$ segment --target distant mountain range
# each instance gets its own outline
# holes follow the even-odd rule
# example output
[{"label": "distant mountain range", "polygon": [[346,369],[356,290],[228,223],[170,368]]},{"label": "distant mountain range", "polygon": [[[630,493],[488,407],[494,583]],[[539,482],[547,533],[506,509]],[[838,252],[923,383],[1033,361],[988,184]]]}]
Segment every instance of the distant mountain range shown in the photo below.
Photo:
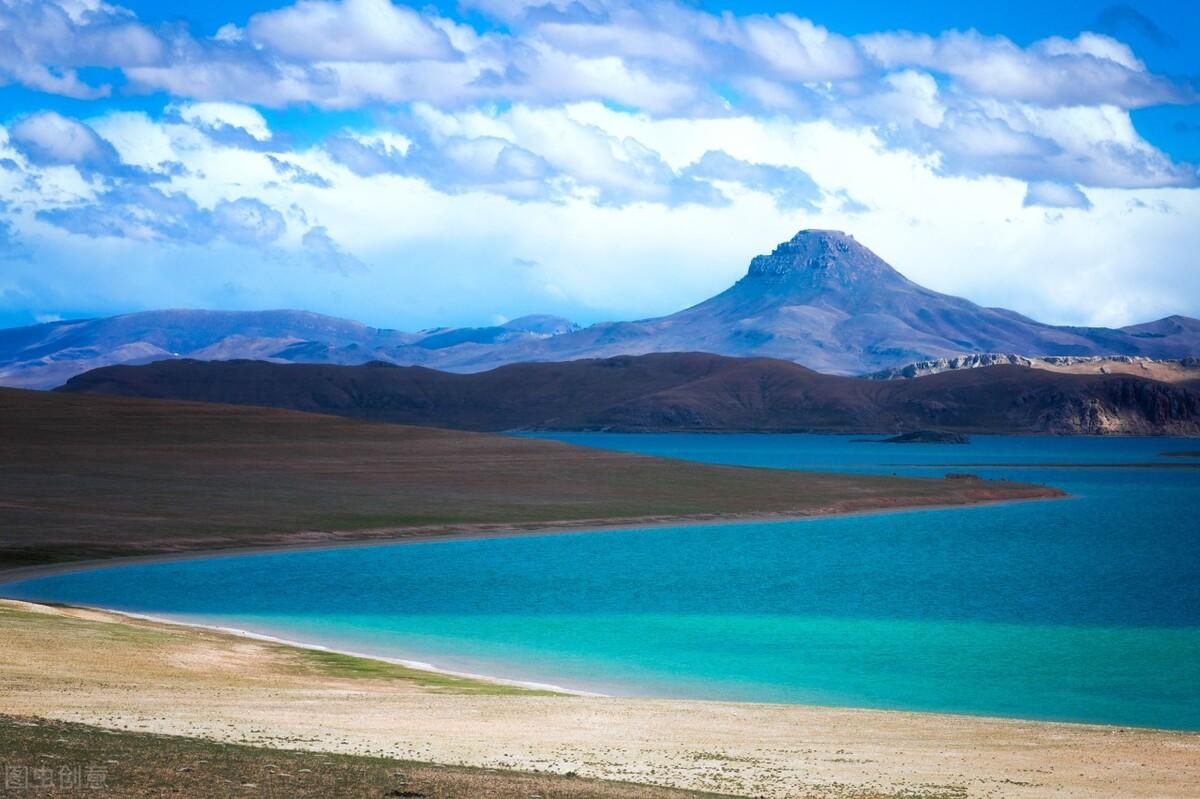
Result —
[{"label": "distant mountain range", "polygon": [[175,357],[210,359],[252,358],[284,362],[355,364],[374,360],[463,372],[479,371],[514,362],[554,361],[658,352],[702,351],[734,356],[766,356],[792,361],[829,374],[859,374],[967,354],[1010,353],[1022,356],[1134,356],[1163,359],[1200,355],[1200,320],[1178,316],[1118,329],[1055,326],[1040,323],[1011,311],[985,307],[914,284],[849,235],[834,231],[804,230],[769,254],[753,258],[746,276],[724,292],[690,308],[664,317],[628,322],[607,322],[581,328],[559,317],[533,316],[493,327],[439,329],[408,333],[297,311],[233,312],[175,310],[138,313],[104,319],[60,322],[0,331],[0,385],[48,388],[90,368],[117,363],[140,363]]},{"label": "distant mountain range", "polygon": [[905,380],[877,380],[825,375],[787,361],[759,358],[733,358],[702,353],[669,353],[552,363],[515,364],[480,373],[462,374],[379,363],[356,366],[281,364],[242,360],[223,362],[174,360],[139,366],[109,366],[72,378],[60,391],[271,406],[390,422],[477,430],[790,431],[889,433],[933,429],[971,433],[1146,434],[1200,435],[1200,381],[1168,383],[1122,374],[1066,374],[1009,365],[947,372]]}]

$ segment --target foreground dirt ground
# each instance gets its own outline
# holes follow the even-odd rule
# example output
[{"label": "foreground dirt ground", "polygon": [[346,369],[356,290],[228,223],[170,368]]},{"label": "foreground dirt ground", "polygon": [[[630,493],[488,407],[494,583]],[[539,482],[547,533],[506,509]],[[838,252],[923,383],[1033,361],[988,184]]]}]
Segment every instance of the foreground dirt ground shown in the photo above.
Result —
[{"label": "foreground dirt ground", "polygon": [[959,716],[793,706],[664,700],[637,700],[542,694],[190,628],[148,622],[100,612],[0,600],[0,713],[90,724],[117,730],[182,735],[221,742],[488,768],[567,774],[731,794],[776,797],[1193,797],[1200,780],[1200,735],[1096,726],[1041,723]]},{"label": "foreground dirt ground", "polygon": [[7,792],[39,799],[79,796],[145,799],[180,796],[201,799],[230,799],[251,796],[267,799],[480,799],[697,799],[719,799],[715,794],[558,775],[434,765],[383,758],[238,745],[184,737],[112,731],[92,726],[36,718],[0,716],[0,762],[6,765]]}]

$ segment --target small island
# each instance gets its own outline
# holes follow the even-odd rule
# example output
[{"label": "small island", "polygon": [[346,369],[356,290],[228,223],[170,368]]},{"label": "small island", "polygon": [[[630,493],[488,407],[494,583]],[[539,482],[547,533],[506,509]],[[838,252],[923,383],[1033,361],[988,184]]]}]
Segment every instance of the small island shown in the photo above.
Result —
[{"label": "small island", "polygon": [[890,438],[880,440],[880,443],[913,444],[969,444],[969,438],[964,434],[946,431],[920,430],[900,434]]}]

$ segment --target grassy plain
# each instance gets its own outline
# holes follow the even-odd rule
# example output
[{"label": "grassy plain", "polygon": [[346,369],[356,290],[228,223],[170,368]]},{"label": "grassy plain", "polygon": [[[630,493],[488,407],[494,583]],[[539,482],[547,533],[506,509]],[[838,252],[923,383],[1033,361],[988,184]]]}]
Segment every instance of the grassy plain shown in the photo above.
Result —
[{"label": "grassy plain", "polygon": [[946,505],[1055,495],[1052,489],[997,482],[900,478],[723,467],[581,448],[549,441],[366,422],[274,409],[0,389],[0,568],[133,555],[443,535],[472,535],[608,525],[811,515],[913,506]]}]

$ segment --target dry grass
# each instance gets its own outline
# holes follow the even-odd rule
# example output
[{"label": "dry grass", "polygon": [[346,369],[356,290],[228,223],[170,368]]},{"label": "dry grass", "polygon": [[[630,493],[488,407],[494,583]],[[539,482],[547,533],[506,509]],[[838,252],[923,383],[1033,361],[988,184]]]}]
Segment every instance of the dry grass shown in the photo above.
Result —
[{"label": "dry grass", "polygon": [[273,409],[0,390],[0,568],[122,555],[513,528],[749,515],[799,515],[916,505],[951,504],[1052,494],[1046,489],[1011,484],[808,473],[713,466],[586,449],[555,442],[363,422]]},{"label": "dry grass", "polygon": [[[28,685],[87,683],[104,686],[123,683],[131,674],[148,683],[218,686],[234,689],[271,687],[284,688],[318,684],[386,686],[391,691],[503,696],[515,695],[544,696],[556,695],[493,682],[458,677],[367,658],[295,647],[198,628],[167,625],[89,609],[49,606],[0,600],[0,685],[9,690],[19,690]],[[105,654],[84,664],[80,656],[88,651]]]}]

